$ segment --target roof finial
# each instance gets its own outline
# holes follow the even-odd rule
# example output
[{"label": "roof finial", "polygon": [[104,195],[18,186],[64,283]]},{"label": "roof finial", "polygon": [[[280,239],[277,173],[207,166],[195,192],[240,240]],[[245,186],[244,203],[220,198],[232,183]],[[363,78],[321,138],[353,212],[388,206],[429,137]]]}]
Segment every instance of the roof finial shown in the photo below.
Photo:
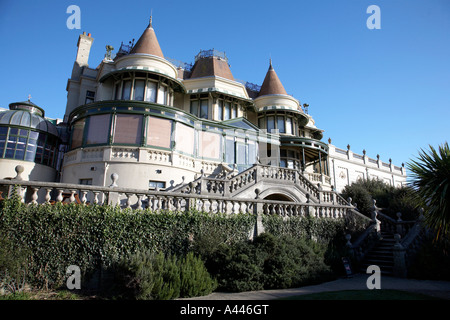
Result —
[{"label": "roof finial", "polygon": [[31,99],[31,95],[29,93],[28,97],[28,101],[29,103]]},{"label": "roof finial", "polygon": [[273,69],[272,62],[271,53],[269,56],[269,61],[270,65],[269,66],[269,70],[272,70]]},{"label": "roof finial", "polygon": [[149,21],[149,28],[152,28],[152,10],[151,8],[151,13]]}]

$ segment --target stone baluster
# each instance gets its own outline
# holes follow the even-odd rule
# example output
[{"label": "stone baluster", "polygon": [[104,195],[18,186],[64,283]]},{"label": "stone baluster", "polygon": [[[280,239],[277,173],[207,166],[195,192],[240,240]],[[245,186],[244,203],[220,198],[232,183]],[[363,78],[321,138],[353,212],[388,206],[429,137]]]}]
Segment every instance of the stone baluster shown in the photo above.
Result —
[{"label": "stone baluster", "polygon": [[138,210],[142,209],[142,204],[143,194],[137,194],[137,198],[138,197],[136,209]]},{"label": "stone baluster", "polygon": [[56,201],[60,203],[63,201],[63,197],[62,194],[64,190],[62,189],[57,189],[57,194]]},{"label": "stone baluster", "polygon": [[72,189],[70,190],[69,190],[71,194],[69,199],[70,203],[75,203],[76,200],[74,194],[75,196],[75,194],[77,190]]},{"label": "stone baluster", "polygon": [[394,261],[394,265],[393,272],[394,276],[404,278],[407,274],[405,254],[406,254],[406,250],[400,242],[401,238],[401,234],[395,234],[394,237],[395,241],[395,245],[393,247]]},{"label": "stone baluster", "polygon": [[88,191],[86,190],[81,190],[82,195],[81,202],[84,205],[86,205],[87,201],[87,195]]},{"label": "stone baluster", "polygon": [[33,187],[31,188],[33,192],[31,196],[31,204],[37,204],[38,194],[39,188],[37,187]]},{"label": "stone baluster", "polygon": [[50,204],[51,197],[50,195],[53,189],[48,187],[49,188],[44,188],[46,189],[45,202],[45,203]]},{"label": "stone baluster", "polygon": [[99,203],[98,196],[100,192],[98,191],[93,191],[94,197],[93,202],[94,204],[98,204]]}]

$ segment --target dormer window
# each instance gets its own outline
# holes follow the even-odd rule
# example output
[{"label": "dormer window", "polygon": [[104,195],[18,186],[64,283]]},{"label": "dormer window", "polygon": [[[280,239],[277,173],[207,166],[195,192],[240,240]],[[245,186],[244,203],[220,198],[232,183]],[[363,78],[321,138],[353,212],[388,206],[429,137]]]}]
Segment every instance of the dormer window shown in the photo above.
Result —
[{"label": "dormer window", "polygon": [[208,119],[209,113],[209,102],[208,95],[203,95],[197,96],[193,95],[192,97],[191,95],[190,109],[190,113],[200,118],[204,119]]},{"label": "dormer window", "polygon": [[238,114],[237,109],[238,111],[238,104],[232,101],[227,100],[222,98],[219,98],[217,104],[218,104],[217,115],[217,120],[222,121],[236,118]]}]

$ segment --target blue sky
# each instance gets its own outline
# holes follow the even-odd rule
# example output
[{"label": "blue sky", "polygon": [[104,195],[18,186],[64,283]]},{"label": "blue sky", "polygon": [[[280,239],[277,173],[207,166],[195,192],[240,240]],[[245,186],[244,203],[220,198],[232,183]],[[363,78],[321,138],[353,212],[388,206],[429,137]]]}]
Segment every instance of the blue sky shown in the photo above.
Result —
[{"label": "blue sky", "polygon": [[[0,36],[2,40],[0,59],[2,74],[0,78],[0,107],[8,108],[9,103],[26,100],[30,93],[33,102],[44,108],[48,117],[63,118],[66,102],[66,86],[76,54],[77,39],[81,32],[91,33],[94,41],[89,60],[90,67],[95,68],[104,57],[106,45],[113,45],[115,53],[122,42],[138,39],[146,27],[152,10],[153,24],[164,56],[191,63],[198,51],[214,48],[227,53],[234,78],[261,84],[267,71],[270,56],[275,69],[287,92],[299,100],[310,105],[309,112],[315,120],[317,127],[324,130],[324,141],[331,137],[333,145],[345,149],[349,143],[352,151],[361,154],[364,148],[369,157],[376,158],[377,153],[385,163],[390,157],[395,165],[400,165],[416,157],[421,148],[428,149],[429,144],[436,147],[449,139],[450,128],[450,0],[385,0],[253,1],[127,1],[44,1],[0,0]],[[67,29],[66,22],[70,15],[66,11],[68,6],[74,4],[81,8],[81,29]],[[369,30],[365,24],[370,15],[366,11],[371,4],[380,7],[381,29]]]}]

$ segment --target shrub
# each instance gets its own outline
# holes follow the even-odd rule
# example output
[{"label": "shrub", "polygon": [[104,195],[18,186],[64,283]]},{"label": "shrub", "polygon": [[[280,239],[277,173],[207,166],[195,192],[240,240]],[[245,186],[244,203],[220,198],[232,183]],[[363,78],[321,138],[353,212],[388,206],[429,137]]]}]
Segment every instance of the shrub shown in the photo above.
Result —
[{"label": "shrub", "polygon": [[203,262],[200,258],[195,256],[192,252],[189,252],[183,259],[179,260],[178,266],[179,268],[179,276],[181,281],[180,296],[185,297],[204,296],[214,291],[217,286],[217,282],[213,279],[212,279],[205,266]]},{"label": "shrub", "polygon": [[30,254],[25,248],[14,248],[10,240],[0,234],[0,295],[3,293],[10,293],[15,294],[21,291],[25,288],[26,281],[27,265]]},{"label": "shrub", "polygon": [[264,233],[255,238],[253,242],[248,241],[244,243],[231,245],[222,245],[211,257],[207,262],[207,266],[210,273],[217,278],[220,290],[229,291],[244,291],[279,288],[286,288],[313,283],[322,279],[328,279],[331,274],[330,269],[324,264],[324,257],[325,249],[323,245],[310,240],[285,236],[276,237],[270,234]]},{"label": "shrub", "polygon": [[216,284],[207,271],[201,259],[189,252],[183,259],[178,259],[174,256],[166,256],[162,253],[155,254],[147,250],[145,251],[140,251],[120,260],[113,269],[118,286],[117,289],[122,297],[143,300],[165,300],[174,299],[180,297],[190,297],[209,294],[215,289]]},{"label": "shrub", "polygon": [[408,276],[412,278],[431,280],[443,280],[450,281],[450,276],[449,272],[450,268],[450,253],[445,249],[449,246],[443,242],[430,239],[426,239],[411,262],[411,264],[408,270]]},{"label": "shrub", "polygon": [[403,220],[415,220],[418,216],[418,202],[414,195],[413,190],[409,187],[396,188],[389,185],[378,179],[361,179],[344,188],[342,195],[345,198],[351,197],[353,202],[361,213],[369,217],[371,217],[373,209],[373,200],[376,200],[376,206],[381,209],[382,212],[392,218],[397,219],[396,213],[401,211]]}]

